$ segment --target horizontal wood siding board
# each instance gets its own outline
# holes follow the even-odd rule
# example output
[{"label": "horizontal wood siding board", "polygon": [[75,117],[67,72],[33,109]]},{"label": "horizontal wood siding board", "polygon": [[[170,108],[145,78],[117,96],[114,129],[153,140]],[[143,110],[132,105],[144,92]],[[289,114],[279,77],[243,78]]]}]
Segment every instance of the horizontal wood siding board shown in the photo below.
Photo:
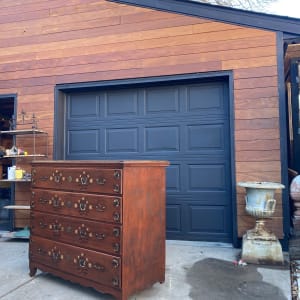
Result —
[{"label": "horizontal wood siding board", "polygon": [[[186,46],[193,47],[199,46],[199,53],[214,51],[222,51],[232,49],[244,49],[248,47],[260,47],[262,43],[267,39],[267,45],[272,46],[275,40],[269,36],[263,36],[249,40],[248,38],[230,40],[224,43],[224,38],[220,35],[218,40],[214,39],[214,47],[212,50],[209,43],[208,43],[198,35],[180,35],[180,36],[157,38],[146,40],[134,41],[134,50],[144,50],[142,49],[150,50],[156,48],[180,46],[184,49]],[[66,47],[61,49],[42,49],[37,53],[32,50],[29,52],[18,53],[14,55],[10,53],[8,55],[4,54],[4,61],[8,62],[33,61],[54,58],[60,58],[58,59],[68,58],[74,56],[98,54],[115,53],[126,51],[132,51],[133,46],[133,42],[131,41],[115,43],[109,43],[105,40],[97,40],[93,43],[86,45],[79,43],[72,45],[72,52],[70,52],[70,47]],[[259,71],[265,74],[265,76],[277,74],[276,71],[270,74],[269,68],[260,68],[253,69],[253,76],[260,76]],[[249,74],[251,71],[249,68]]]},{"label": "horizontal wood siding board", "polygon": [[[95,19],[107,16],[113,16],[117,14],[119,10],[112,7],[108,9],[102,5],[100,9],[92,10],[85,12],[78,11],[78,12],[75,11],[71,14],[66,14],[58,16],[51,14],[49,8],[42,9],[38,11],[34,11],[23,13],[21,12],[13,15],[11,14],[1,17],[0,23],[4,23],[4,27],[12,26],[10,27],[18,26],[22,25],[24,28],[29,29],[31,25],[34,31],[36,25],[38,28],[37,21],[40,25],[40,29],[44,29],[46,26],[57,25],[62,25],[71,23],[73,19],[74,23],[79,22],[85,19],[88,20]],[[134,11],[140,11],[144,9],[140,8],[131,8],[127,6],[123,8],[124,12],[131,10],[131,14]],[[35,20],[39,18],[39,16],[40,20]],[[43,34],[43,31],[39,32]]]},{"label": "horizontal wood siding board", "polygon": [[274,174],[278,174],[281,170],[281,166],[280,161],[271,161],[273,162],[267,161],[263,161],[265,162],[236,162],[236,170],[238,174],[246,173],[245,174],[256,172],[261,172],[259,173],[263,174],[266,172],[271,172]]},{"label": "horizontal wood siding board", "polygon": [[271,151],[276,150],[276,153],[279,149],[280,151],[280,144],[278,140],[279,139],[267,140],[256,140],[258,139],[254,140],[240,141],[236,146],[236,151],[239,153],[243,151]]},{"label": "horizontal wood siding board", "polygon": [[278,129],[250,129],[246,130],[240,130],[236,131],[236,136],[235,138],[236,142],[242,141],[255,140],[263,140],[267,141],[268,140],[279,139],[279,133]]},{"label": "horizontal wood siding board", "polygon": [[[127,14],[125,14],[126,10],[124,8],[122,17],[119,15],[118,10],[104,10],[100,15],[99,13],[93,17],[87,14],[83,17],[82,14],[76,23],[72,20],[72,16],[67,19],[62,17],[50,17],[46,19],[43,19],[43,24],[38,24],[35,22],[17,22],[13,24],[2,25],[0,29],[0,38],[2,39],[11,37],[15,38],[20,37],[29,37],[37,35],[41,35],[72,31],[77,31],[79,30],[105,27],[109,25],[115,25],[127,23],[135,23],[140,22],[142,27],[149,26],[149,22],[157,21],[154,23],[156,23],[160,20],[164,20],[167,25],[167,20],[172,21],[172,19],[183,19],[183,17],[171,14],[159,14],[151,12],[143,12],[127,10]],[[184,18],[187,22],[192,22],[192,18],[188,19]],[[206,20],[203,20],[202,23],[210,22]],[[152,26],[162,25],[160,24],[152,24]],[[194,23],[200,23],[195,20]]]},{"label": "horizontal wood siding board", "polygon": [[[50,1],[38,0],[26,0],[26,7],[28,4],[29,8],[27,9],[25,8],[24,12],[31,11],[39,10],[42,8],[48,8],[50,9],[54,7],[59,7],[66,8],[70,6],[73,6],[73,11],[76,10],[76,7],[81,4],[85,6],[89,3],[96,3],[100,1],[94,0],[70,0],[66,1],[56,0],[51,0],[50,5],[48,2]],[[0,0],[1,12],[3,7],[5,12],[9,14],[9,8],[11,12],[23,13],[24,4],[24,0],[16,0],[12,1]],[[111,6],[110,7],[114,4],[111,3],[107,5]],[[117,6],[117,3],[113,5]],[[104,4],[102,5],[105,5],[105,1]]]},{"label": "horizontal wood siding board", "polygon": [[[253,98],[248,98],[238,99],[240,100],[235,103],[235,107],[238,111],[239,110],[245,109],[246,106],[248,109],[257,109],[255,110],[266,108],[274,108],[278,109],[279,108],[278,99],[276,96],[269,97],[264,97],[266,98],[261,97]],[[236,119],[238,119],[237,116]]]},{"label": "horizontal wood siding board", "polygon": [[236,79],[235,84],[235,89],[237,90],[247,88],[267,87],[274,86],[272,87],[277,87],[278,83],[278,77],[276,76],[270,76],[268,77],[264,76],[266,77],[255,78]]},{"label": "horizontal wood siding board", "polygon": [[[40,53],[46,53],[50,51],[57,53],[65,52],[65,57],[73,51],[73,48],[80,46],[92,47],[92,46],[101,48],[103,44],[114,44],[114,47],[110,46],[113,50],[118,49],[117,45],[118,41],[114,37],[108,38],[100,38],[91,38],[87,40],[78,39],[76,40],[70,40],[62,42],[54,42],[41,44],[33,48],[31,44],[23,46],[0,48],[0,57],[2,62],[7,56],[7,61],[10,62],[9,58],[13,58],[13,55],[17,56],[20,54],[25,57],[27,55],[36,55],[31,58],[37,58],[41,59],[47,57],[42,57]],[[168,46],[168,47],[173,45],[169,43],[169,37],[163,36],[168,33],[164,30],[159,30],[160,34],[153,34],[147,38],[147,35],[140,35],[138,40],[130,40],[131,35],[129,34],[127,39],[125,38],[120,41],[121,45],[129,42],[130,47],[137,42],[144,43],[147,39],[151,45],[153,43],[152,38],[157,39],[157,47]],[[245,56],[241,63],[240,61],[232,58],[227,64],[242,64],[242,67],[272,66],[276,63],[276,59],[268,53],[264,53],[263,58],[257,57],[248,59]],[[200,36],[194,36],[192,40],[189,39],[191,44],[202,42],[205,43],[223,40],[224,42],[224,34],[217,32],[216,34],[210,33],[200,34]],[[186,39],[186,34],[183,38],[180,34],[178,37],[178,30],[171,33],[179,40]],[[168,40],[164,43],[165,37]],[[182,42],[183,46],[186,42]],[[153,48],[153,46],[149,48]],[[226,65],[224,65],[225,69]]]},{"label": "horizontal wood siding board", "polygon": [[[34,111],[39,119],[39,127],[49,132],[49,158],[52,158],[53,146],[54,106],[54,89],[56,84],[99,82],[109,80],[154,77],[167,75],[229,71],[233,71],[234,82],[233,86],[235,130],[235,156],[236,181],[280,181],[281,177],[277,74],[277,48],[276,34],[272,32],[218,22],[202,18],[196,18],[103,1],[85,0],[71,0],[66,3],[60,0],[28,0],[26,7],[18,0],[10,2],[0,0],[0,17],[4,16],[0,29],[0,93],[18,93],[18,113],[22,108],[29,113]],[[240,213],[242,203],[237,202],[239,234],[248,226],[252,226],[253,220]],[[276,214],[275,227],[281,229],[280,209]],[[42,14],[38,17],[38,11],[48,12],[47,16]],[[28,16],[21,18],[23,14]]]},{"label": "horizontal wood siding board", "polygon": [[250,89],[235,90],[235,97],[238,99],[256,99],[270,97],[278,97],[278,92],[277,88],[273,87],[258,87],[260,88]]},{"label": "horizontal wood siding board", "polygon": [[258,78],[268,76],[277,76],[277,66],[275,65],[271,66],[262,66],[258,67],[250,68],[247,66],[244,68],[242,68],[235,70],[235,79],[241,79],[254,78]]},{"label": "horizontal wood siding board", "polygon": [[[170,46],[166,50],[166,47],[160,47],[148,49],[137,49],[133,52],[132,50],[125,50],[115,49],[117,50],[110,49],[109,53],[105,52],[101,55],[93,53],[85,53],[80,55],[76,55],[76,49],[64,57],[62,53],[59,54],[63,57],[48,59],[18,61],[18,64],[11,62],[13,63],[0,64],[0,72],[10,72],[21,70],[27,70],[25,71],[40,69],[53,68],[53,65],[60,67],[84,65],[86,64],[91,65],[106,62],[112,62],[126,60],[137,60],[161,57],[168,57],[184,55],[195,55],[192,58],[204,60],[206,61],[213,60],[217,57],[221,60],[225,58],[231,58],[260,57],[269,54],[271,48],[258,46],[258,44],[253,48],[249,45],[243,49],[240,45],[238,49],[231,49],[222,42],[222,48],[217,49],[216,47],[212,50],[205,44],[194,44]],[[242,86],[247,84],[247,80],[249,80],[249,87],[255,84],[268,84],[268,82],[273,82],[278,77],[272,76],[265,76],[263,81],[256,77],[245,79],[238,79],[237,82],[242,89]],[[57,56],[59,53],[55,52]],[[80,50],[86,50],[81,48]]]},{"label": "horizontal wood siding board", "polygon": [[[77,65],[75,59],[73,62],[69,62],[68,69],[63,66],[58,66],[55,68],[48,66],[47,68],[18,71],[12,71],[10,72],[6,71],[6,79],[9,80],[11,79],[37,77],[64,74],[78,74],[78,66],[81,66],[80,70],[82,73],[91,72],[96,72],[102,70],[110,70],[131,69],[135,67],[145,68],[158,65],[162,65],[187,64],[195,62],[205,62],[215,61],[217,56],[220,61],[224,60],[224,57],[233,58],[233,57],[243,59],[247,56],[247,50],[220,52],[213,52],[208,54],[202,53],[190,53],[188,48],[182,55],[179,49],[176,51],[168,53],[167,49],[161,49],[156,54],[155,48],[151,53],[144,51],[141,53],[136,55],[132,51],[128,56],[123,55],[116,57],[109,54],[106,60],[104,56],[100,58],[95,56],[93,61],[93,56],[88,58],[82,57],[83,61],[77,60]],[[274,78],[262,78],[261,85],[264,87],[276,86],[274,83]],[[252,88],[259,79],[253,79],[253,83],[250,78],[247,88]],[[258,56],[259,54],[259,50],[254,54],[252,55]],[[248,52],[248,60],[251,60],[251,56]],[[259,57],[263,57],[261,53]]]},{"label": "horizontal wood siding board", "polygon": [[[258,171],[254,172],[256,171],[245,173],[239,173],[238,176],[238,182],[241,181],[264,181],[277,182],[281,182],[281,175],[276,171],[266,172],[268,171],[261,170],[261,172]],[[247,160],[248,161],[243,161],[245,162],[249,161]]]},{"label": "horizontal wood siding board", "polygon": [[0,19],[0,24],[5,24],[15,22],[19,17],[19,21],[36,20],[46,18],[49,16],[49,12],[48,8],[43,10],[36,11],[30,12],[25,13],[27,14],[9,15],[2,15]]},{"label": "horizontal wood siding board", "polygon": [[[280,160],[280,155],[279,151],[271,151],[267,149],[265,150],[259,150],[261,151],[256,150],[238,151],[236,154],[236,161],[257,161],[255,162],[262,161],[273,161]],[[273,149],[271,150],[275,150],[277,149]]]},{"label": "horizontal wood siding board", "polygon": [[182,73],[205,72],[214,71],[221,68],[221,62],[217,61],[215,62],[211,62],[195,63],[178,65],[174,62],[176,64],[163,66],[149,67],[146,69],[142,66],[139,68],[125,68],[121,70],[104,70],[100,72],[86,73],[55,76],[36,77],[21,79],[17,79],[6,81],[0,81],[0,86],[7,88],[16,88],[36,86],[42,86],[50,84],[61,84],[77,82],[85,82],[103,80],[111,80],[123,78],[132,78],[150,76],[156,76],[160,74],[167,75],[173,75],[175,72]]},{"label": "horizontal wood siding board", "polygon": [[[235,111],[236,115],[236,120],[250,120],[258,118],[262,119],[277,118],[279,117],[278,110],[278,108],[276,108],[270,107],[272,108],[266,107],[260,107],[256,108],[252,108],[247,110],[238,109]],[[259,112],[258,110],[259,108]]]},{"label": "horizontal wood siding board", "polygon": [[[95,37],[107,35],[121,33],[125,31],[122,26],[115,26],[120,24],[120,20],[119,17],[107,17],[102,20],[101,19],[84,21],[83,23],[79,22],[74,26],[73,24],[63,25],[55,25],[54,29],[50,30],[50,33],[48,29],[43,29],[44,33],[42,37],[38,35],[24,36],[17,37],[13,38],[8,37],[2,40],[10,47],[32,44],[43,44],[47,42],[56,41],[60,41],[75,40],[79,39],[83,36]],[[141,24],[140,27],[144,27],[146,31],[147,30],[154,30],[157,28],[164,28],[177,26],[182,25],[188,25],[198,23],[194,20],[190,19],[186,20],[181,17],[176,19],[159,20],[155,22],[149,22]],[[127,28],[127,32],[133,32],[133,28]],[[136,26],[136,24],[133,24],[132,27]],[[70,27],[70,30],[67,29]]]},{"label": "horizontal wood siding board", "polygon": [[[279,119],[275,117],[274,118],[266,117],[268,118],[254,119],[255,118],[249,119],[236,119],[235,124],[235,130],[239,130],[258,129],[270,129],[275,128],[279,126]],[[259,108],[260,107],[256,108],[259,109]]]}]

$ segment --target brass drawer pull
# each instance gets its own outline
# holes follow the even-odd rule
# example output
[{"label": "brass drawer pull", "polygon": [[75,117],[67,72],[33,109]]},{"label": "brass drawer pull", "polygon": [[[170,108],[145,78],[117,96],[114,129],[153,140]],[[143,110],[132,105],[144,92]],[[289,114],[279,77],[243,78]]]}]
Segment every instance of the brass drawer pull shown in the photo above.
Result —
[{"label": "brass drawer pull", "polygon": [[116,221],[120,221],[120,214],[117,212],[115,212],[113,216],[113,220]]},{"label": "brass drawer pull", "polygon": [[115,259],[113,259],[112,262],[112,266],[115,270],[116,269],[119,267],[119,260]]},{"label": "brass drawer pull", "polygon": [[49,180],[49,176],[42,176],[38,178],[40,179],[38,180],[42,181],[46,181]]},{"label": "brass drawer pull", "polygon": [[96,211],[100,212],[104,212],[106,210],[106,206],[103,204],[99,203],[95,206],[96,210]]},{"label": "brass drawer pull", "polygon": [[106,237],[107,236],[103,233],[98,234],[100,233],[96,233],[95,236],[98,240],[104,240]]},{"label": "brass drawer pull", "polygon": [[107,180],[104,178],[97,178],[96,180],[97,184],[102,185],[104,185],[105,184]]},{"label": "brass drawer pull", "polygon": [[120,191],[120,186],[117,184],[116,183],[113,187],[113,191],[117,193],[121,192]]},{"label": "brass drawer pull", "polygon": [[45,255],[46,253],[46,251],[42,248],[38,247],[40,248],[37,248],[37,253],[40,255]]},{"label": "brass drawer pull", "polygon": [[40,228],[44,229],[47,228],[47,224],[41,221],[39,223]]},{"label": "brass drawer pull", "polygon": [[120,251],[120,244],[119,243],[115,243],[113,246],[113,250],[116,254],[117,253]]},{"label": "brass drawer pull", "polygon": [[113,234],[115,237],[119,237],[120,235],[120,229],[118,228],[114,228],[113,230]]},{"label": "brass drawer pull", "polygon": [[113,203],[114,207],[119,207],[120,205],[120,200],[116,198],[116,199],[113,200]]},{"label": "brass drawer pull", "polygon": [[105,271],[105,267],[102,265],[98,263],[94,263],[93,268],[97,270],[97,271],[104,272]]},{"label": "brass drawer pull", "polygon": [[49,201],[48,200],[41,197],[40,199],[39,197],[39,203],[44,204],[48,204]]}]

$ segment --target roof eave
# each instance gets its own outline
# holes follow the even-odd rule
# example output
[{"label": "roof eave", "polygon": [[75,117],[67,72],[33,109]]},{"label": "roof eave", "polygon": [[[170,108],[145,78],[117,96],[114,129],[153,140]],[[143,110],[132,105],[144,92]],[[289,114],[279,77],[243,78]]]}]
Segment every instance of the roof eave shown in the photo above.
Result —
[{"label": "roof eave", "polygon": [[224,22],[272,31],[279,31],[284,33],[282,34],[293,35],[300,35],[300,19],[255,12],[243,10],[221,6],[208,4],[186,0],[106,0],[108,1],[115,2],[143,7],[176,13],[192,16],[201,17]]}]

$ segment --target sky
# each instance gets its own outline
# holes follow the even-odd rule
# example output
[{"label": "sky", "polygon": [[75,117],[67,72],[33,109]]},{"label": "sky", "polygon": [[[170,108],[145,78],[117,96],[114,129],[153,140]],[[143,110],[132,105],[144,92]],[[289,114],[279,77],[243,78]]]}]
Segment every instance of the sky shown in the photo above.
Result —
[{"label": "sky", "polygon": [[270,6],[270,10],[275,13],[273,14],[278,14],[283,16],[287,16],[291,17],[298,18],[300,19],[300,0],[278,0],[277,2],[271,5]]}]

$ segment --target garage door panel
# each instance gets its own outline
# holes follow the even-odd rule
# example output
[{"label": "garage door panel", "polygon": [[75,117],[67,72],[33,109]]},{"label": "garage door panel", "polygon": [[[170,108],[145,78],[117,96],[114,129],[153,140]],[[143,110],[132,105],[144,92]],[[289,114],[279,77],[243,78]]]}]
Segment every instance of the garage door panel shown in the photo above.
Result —
[{"label": "garage door panel", "polygon": [[172,205],[168,205],[167,203],[166,208],[167,230],[168,231],[170,231],[180,233],[182,229],[181,214],[181,206],[180,204],[176,205],[177,204]]},{"label": "garage door panel", "polygon": [[222,85],[218,84],[202,84],[198,85],[192,85],[187,87],[188,111],[192,112],[195,111],[200,111],[200,113],[212,113],[212,112],[224,114],[224,89]]},{"label": "garage door panel", "polygon": [[99,114],[99,100],[98,95],[91,94],[87,94],[83,93],[85,94],[80,94],[76,95],[72,94],[72,96],[68,97],[68,119],[81,118],[97,118]]},{"label": "garage door panel", "polygon": [[146,127],[145,130],[145,152],[160,151],[158,152],[165,151],[179,151],[180,147],[180,128],[177,126],[157,126],[155,127]]},{"label": "garage door panel", "polygon": [[68,153],[69,155],[76,154],[84,154],[95,153],[99,153],[100,149],[99,148],[99,130],[82,130],[80,131],[69,131],[68,134],[68,141],[69,139],[68,148]]},{"label": "garage door panel", "polygon": [[227,212],[225,208],[221,206],[208,206],[190,205],[188,209],[189,209],[189,225],[188,232],[193,233],[191,232],[212,233],[226,233],[228,230],[226,222],[227,217]]},{"label": "garage door panel", "polygon": [[224,124],[211,124],[213,125],[206,124],[195,124],[186,126],[187,137],[187,143],[188,151],[196,151],[209,150],[213,151],[217,150],[224,150]]},{"label": "garage door panel", "polygon": [[114,91],[106,92],[104,98],[106,110],[106,117],[125,116],[137,116],[138,114],[138,92],[135,90],[121,90],[119,91]]},{"label": "garage door panel", "polygon": [[194,194],[198,192],[208,191],[211,195],[214,192],[227,191],[229,183],[225,176],[228,172],[226,163],[221,163],[217,164],[212,162],[210,163],[204,160],[201,164],[201,160],[198,164],[193,164],[189,161],[186,162],[184,161],[180,163],[172,162],[170,166],[167,169],[167,184],[166,184],[168,192],[176,191],[180,193],[186,192]]},{"label": "garage door panel", "polygon": [[161,88],[150,88],[145,90],[145,115],[161,114],[170,113],[175,113],[179,112],[179,91],[178,87],[163,87],[165,88],[159,87]]},{"label": "garage door panel", "polygon": [[114,153],[122,153],[127,152],[136,153],[139,151],[138,148],[138,128],[107,128],[105,131],[105,137],[106,135],[105,144],[105,151],[107,154]]},{"label": "garage door panel", "polygon": [[225,165],[221,165],[196,164],[192,165],[188,165],[187,175],[188,181],[187,179],[188,185],[188,191],[200,191],[204,189],[215,190],[224,190],[226,187],[226,183],[225,178],[226,174],[225,169]]},{"label": "garage door panel", "polygon": [[181,181],[180,177],[181,171],[180,164],[176,164],[172,163],[166,170],[166,188],[168,192],[180,192],[181,190]]}]

